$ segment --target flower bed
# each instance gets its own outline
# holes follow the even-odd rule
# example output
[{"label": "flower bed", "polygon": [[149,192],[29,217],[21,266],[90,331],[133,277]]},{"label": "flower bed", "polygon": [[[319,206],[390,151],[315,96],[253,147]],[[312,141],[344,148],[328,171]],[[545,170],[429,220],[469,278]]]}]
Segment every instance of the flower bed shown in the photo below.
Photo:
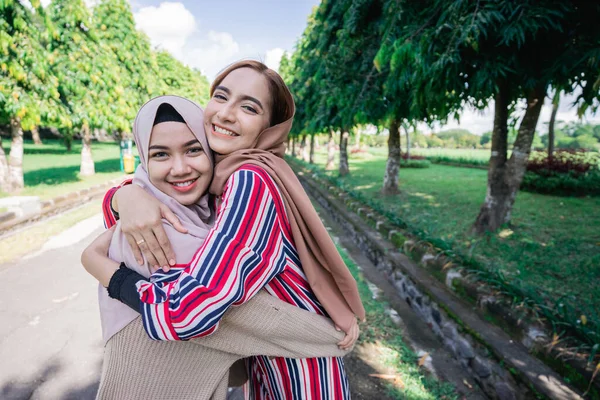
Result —
[{"label": "flower bed", "polygon": [[595,152],[568,150],[556,151],[553,157],[549,158],[545,152],[533,152],[530,156],[527,167],[527,172],[524,177],[521,187],[524,190],[532,192],[565,196],[600,196],[600,154]]}]

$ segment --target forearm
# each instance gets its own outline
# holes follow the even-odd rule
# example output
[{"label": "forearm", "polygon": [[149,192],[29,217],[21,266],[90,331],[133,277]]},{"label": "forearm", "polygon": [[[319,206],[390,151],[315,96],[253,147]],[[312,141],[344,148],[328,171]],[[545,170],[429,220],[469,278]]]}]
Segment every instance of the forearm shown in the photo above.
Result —
[{"label": "forearm", "polygon": [[119,263],[108,258],[106,254],[102,254],[95,250],[88,248],[82,254],[81,260],[83,265],[87,272],[93,276],[103,287],[108,287],[110,280],[113,275],[119,268]]},{"label": "forearm", "polygon": [[239,307],[233,307],[225,314],[218,330],[212,335],[191,340],[195,343],[203,346],[236,354],[245,357],[259,355],[293,358],[333,357],[340,357],[346,355],[349,351],[341,350],[337,344],[344,337],[344,333],[337,331],[329,318],[304,310],[280,300],[262,290],[255,297]]}]

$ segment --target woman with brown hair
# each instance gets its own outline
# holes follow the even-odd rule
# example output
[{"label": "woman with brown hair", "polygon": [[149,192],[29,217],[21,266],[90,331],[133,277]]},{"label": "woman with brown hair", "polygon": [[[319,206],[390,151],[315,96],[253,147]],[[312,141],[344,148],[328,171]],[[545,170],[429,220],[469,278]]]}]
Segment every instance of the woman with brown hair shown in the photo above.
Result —
[{"label": "woman with brown hair", "polygon": [[[215,174],[209,190],[220,200],[215,225],[189,265],[173,273],[164,268],[157,282],[138,281],[144,327],[150,337],[161,340],[183,340],[208,335],[216,330],[222,317],[228,308],[245,303],[263,288],[270,294],[297,307],[330,317],[347,335],[340,343],[341,348],[351,347],[358,336],[357,317],[364,319],[364,311],[355,283],[323,225],[293,172],[283,159],[284,147],[293,120],[294,106],[292,96],[278,74],[257,61],[241,61],[230,66],[219,75],[211,87],[211,99],[205,110],[204,123],[210,147],[216,154]],[[249,398],[264,399],[346,399],[350,397],[343,361],[337,357],[297,359],[256,356],[248,361],[249,382],[247,393]],[[147,215],[161,213],[158,202],[136,187],[125,187],[117,191],[112,203],[119,212],[130,244],[139,244],[147,259],[158,255],[160,266],[173,259],[157,251],[150,254],[149,249],[165,242],[161,229]]]}]

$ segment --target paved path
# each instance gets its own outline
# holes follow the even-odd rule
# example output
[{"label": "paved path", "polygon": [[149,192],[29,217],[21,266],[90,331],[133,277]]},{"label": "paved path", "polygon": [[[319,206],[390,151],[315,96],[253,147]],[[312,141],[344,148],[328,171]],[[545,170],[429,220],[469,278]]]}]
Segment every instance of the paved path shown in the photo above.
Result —
[{"label": "paved path", "polygon": [[97,282],[83,270],[80,261],[81,251],[103,230],[100,214],[78,224],[48,241],[42,250],[18,262],[0,266],[0,280],[2,287],[0,296],[0,399],[75,399],[80,400],[93,399],[98,385],[103,351],[96,293]]}]

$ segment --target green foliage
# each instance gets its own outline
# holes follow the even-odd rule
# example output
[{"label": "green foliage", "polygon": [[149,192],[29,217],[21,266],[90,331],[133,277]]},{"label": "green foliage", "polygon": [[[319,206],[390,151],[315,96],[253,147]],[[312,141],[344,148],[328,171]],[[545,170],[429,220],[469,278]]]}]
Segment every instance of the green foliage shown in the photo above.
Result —
[{"label": "green foliage", "polygon": [[22,127],[27,130],[40,126],[57,128],[68,137],[84,127],[105,129],[110,132],[130,132],[132,120],[140,106],[152,96],[169,93],[178,94],[205,104],[208,98],[208,81],[201,73],[185,66],[166,53],[157,54],[151,49],[149,39],[136,29],[129,3],[124,0],[103,0],[95,7],[93,17],[82,0],[53,0],[45,9],[36,1],[31,1],[32,9],[23,5],[25,1],[6,0],[0,3],[0,124],[7,124],[11,118],[20,119]]},{"label": "green foliage", "polygon": [[574,173],[557,173],[546,175],[542,175],[531,172],[527,172],[524,177],[521,188],[526,191],[545,194],[549,194],[563,196],[600,196],[600,170],[593,170],[582,175]]},{"label": "green foliage", "polygon": [[118,93],[118,101],[108,104],[112,115],[121,115],[125,118],[118,122],[114,128],[121,132],[130,132],[130,122],[134,119],[139,107],[153,96],[162,93],[160,80],[155,79],[160,75],[155,53],[151,50],[150,41],[144,34],[136,30],[135,23],[129,2],[125,0],[103,0],[94,7],[93,22],[96,35],[106,48],[114,54],[121,81],[121,85],[114,88]]},{"label": "green foliage", "polygon": [[[127,83],[122,75],[114,54],[98,36],[89,11],[82,0],[53,0],[48,9],[48,13],[56,29],[52,36],[50,43],[51,71],[58,79],[61,99],[68,111],[68,125],[59,127],[67,131],[79,131],[85,128],[98,128],[124,130],[127,126],[127,99],[123,97]],[[111,107],[115,104],[120,104],[124,107]]]},{"label": "green foliage", "polygon": [[178,95],[187,98],[196,102],[203,106],[206,105],[209,99],[209,83],[207,79],[200,71],[189,68],[176,59],[166,51],[158,51],[156,55],[159,71],[160,72],[158,77],[162,83],[162,94],[169,94]]},{"label": "green foliage", "polygon": [[431,164],[432,163],[428,160],[417,160],[409,159],[407,160],[403,158],[400,164],[402,169],[403,168],[429,168]]},{"label": "green foliage", "polygon": [[17,119],[25,129],[31,129],[40,125],[44,121],[54,121],[57,115],[55,109],[60,109],[58,87],[58,81],[49,71],[49,55],[45,47],[47,40],[43,9],[37,4],[34,14],[19,1],[13,0],[0,2],[0,123],[7,124],[10,119]]}]

